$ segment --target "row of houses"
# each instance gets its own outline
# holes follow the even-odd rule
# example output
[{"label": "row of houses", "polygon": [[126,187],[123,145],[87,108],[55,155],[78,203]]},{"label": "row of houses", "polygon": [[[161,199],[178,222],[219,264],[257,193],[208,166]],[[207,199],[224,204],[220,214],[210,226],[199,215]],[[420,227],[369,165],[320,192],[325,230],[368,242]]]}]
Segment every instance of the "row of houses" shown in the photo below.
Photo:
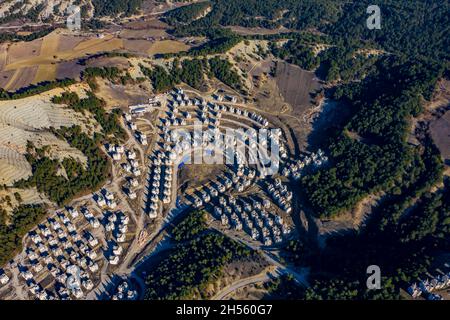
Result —
[{"label": "row of houses", "polygon": [[291,202],[293,196],[292,191],[288,190],[287,185],[283,184],[280,178],[276,178],[274,182],[272,183],[268,182],[267,185],[267,189],[268,193],[277,204],[280,208],[282,208],[285,212],[289,214],[292,211]]},{"label": "row of houses", "polygon": [[162,165],[163,153],[157,153],[157,157],[153,159],[153,164],[150,164],[149,176],[148,181],[148,191],[147,200],[149,209],[148,214],[150,218],[156,218],[160,209],[159,204],[160,200],[165,204],[170,203],[172,194],[172,184],[173,174],[171,165]]},{"label": "row of houses", "polygon": [[429,300],[443,300],[442,296],[434,293],[436,291],[444,289],[450,286],[450,271],[445,274],[443,273],[430,279],[421,280],[417,283],[413,283],[407,288],[407,292],[414,298],[420,297],[421,296]]},{"label": "row of houses", "polygon": [[116,289],[113,295],[112,296],[112,300],[133,300],[137,299],[137,291],[131,287],[132,286],[128,283],[129,282],[125,280],[119,284]]},{"label": "row of houses", "polygon": [[253,240],[261,241],[264,245],[269,246],[273,244],[282,242],[284,237],[288,236],[291,230],[283,221],[282,217],[268,213],[267,209],[270,209],[271,203],[268,199],[258,200],[255,198],[236,198],[232,196],[223,196],[218,199],[218,205],[215,206],[213,216],[220,220],[223,226],[230,226],[238,231],[243,230],[250,235]]},{"label": "row of houses", "polygon": [[139,161],[135,158],[137,158],[136,152],[133,150],[127,149],[123,146],[117,145],[107,145],[106,147],[109,154],[114,161],[121,161],[124,154],[125,155],[126,161],[121,164],[122,169],[126,172],[133,175],[133,176],[137,177],[141,175],[141,169],[140,171]]},{"label": "row of houses", "polygon": [[328,158],[320,148],[316,153],[311,153],[310,155],[306,156],[302,159],[295,161],[288,162],[284,168],[283,167],[282,173],[285,177],[289,177],[295,180],[299,180],[301,178],[303,170],[310,167],[318,168],[324,165],[328,162]]},{"label": "row of houses", "polygon": [[123,168],[126,172],[134,174],[125,178],[127,182],[122,188],[122,190],[129,199],[133,200],[137,198],[136,188],[139,187],[139,182],[136,177],[141,175],[140,169],[140,165],[135,151],[133,150],[127,150],[126,152],[127,162],[123,164]]},{"label": "row of houses", "polygon": [[245,175],[238,176],[235,172],[229,172],[225,174],[218,176],[216,181],[211,183],[208,187],[205,186],[199,189],[196,194],[192,194],[192,202],[195,208],[199,208],[204,205],[208,203],[211,199],[219,196],[219,194],[223,194],[227,191],[231,191],[234,187],[235,191],[242,192],[245,187],[249,187],[256,174],[255,170],[250,168],[242,169],[238,167],[237,171],[245,172]]},{"label": "row of houses", "polygon": [[108,212],[110,211],[104,213],[105,220],[104,225],[106,233],[110,232],[117,243],[122,243],[126,241],[126,234],[128,230],[129,216],[120,211],[116,212]]},{"label": "row of houses", "polygon": [[[114,193],[111,192],[105,189],[103,189],[98,193],[94,193],[93,198],[97,205],[101,208],[107,207],[110,209],[115,209],[117,206],[117,204]],[[92,219],[92,217],[87,218],[85,214],[86,219]],[[87,209],[84,211],[88,211]],[[95,228],[98,227],[97,225]]]},{"label": "row of houses", "polygon": [[228,95],[223,96],[223,95],[216,93],[215,92],[212,96],[213,99],[219,102],[221,102],[225,99],[232,103],[237,103],[237,98],[236,96]]}]

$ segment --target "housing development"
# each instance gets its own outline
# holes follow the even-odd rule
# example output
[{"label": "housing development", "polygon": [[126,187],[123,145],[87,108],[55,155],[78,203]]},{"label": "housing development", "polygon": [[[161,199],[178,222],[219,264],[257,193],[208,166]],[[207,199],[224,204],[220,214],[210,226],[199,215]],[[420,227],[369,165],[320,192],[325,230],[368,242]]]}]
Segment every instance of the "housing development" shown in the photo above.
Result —
[{"label": "housing development", "polygon": [[[450,300],[450,122],[449,3],[416,0],[402,3],[381,0],[373,4],[368,1],[248,0],[172,1],[150,0],[117,1],[89,0],[74,1],[14,0],[0,3],[0,300]],[[189,306],[182,305],[181,314],[189,314]]]}]

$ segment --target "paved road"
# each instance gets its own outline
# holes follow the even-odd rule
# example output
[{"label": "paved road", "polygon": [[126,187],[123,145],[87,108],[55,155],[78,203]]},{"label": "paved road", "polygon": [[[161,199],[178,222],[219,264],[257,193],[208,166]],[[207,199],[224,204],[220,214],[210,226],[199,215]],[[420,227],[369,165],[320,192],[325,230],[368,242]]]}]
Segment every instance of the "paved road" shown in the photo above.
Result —
[{"label": "paved road", "polygon": [[266,282],[280,275],[275,271],[273,272],[266,272],[250,277],[242,279],[239,280],[224,288],[213,297],[212,296],[211,300],[225,300],[226,297],[233,292],[248,285],[262,282]]}]

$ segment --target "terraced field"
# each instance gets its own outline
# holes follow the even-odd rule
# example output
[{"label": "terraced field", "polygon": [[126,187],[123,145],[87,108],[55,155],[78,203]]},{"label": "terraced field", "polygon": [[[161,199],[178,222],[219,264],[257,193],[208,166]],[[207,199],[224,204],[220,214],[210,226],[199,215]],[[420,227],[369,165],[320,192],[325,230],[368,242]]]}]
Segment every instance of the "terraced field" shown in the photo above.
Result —
[{"label": "terraced field", "polygon": [[57,128],[65,126],[79,125],[86,129],[86,121],[83,116],[68,109],[63,106],[51,104],[48,100],[52,94],[47,93],[46,96],[38,98],[33,97],[17,100],[0,102],[0,150],[0,183],[10,185],[17,180],[28,177],[31,173],[31,168],[25,158],[26,146],[28,141],[33,142],[37,147],[50,146],[50,156],[54,158],[59,158],[72,157],[78,160],[82,163],[86,163],[86,158],[82,152],[70,146],[64,141],[59,139],[46,129],[52,127]]}]

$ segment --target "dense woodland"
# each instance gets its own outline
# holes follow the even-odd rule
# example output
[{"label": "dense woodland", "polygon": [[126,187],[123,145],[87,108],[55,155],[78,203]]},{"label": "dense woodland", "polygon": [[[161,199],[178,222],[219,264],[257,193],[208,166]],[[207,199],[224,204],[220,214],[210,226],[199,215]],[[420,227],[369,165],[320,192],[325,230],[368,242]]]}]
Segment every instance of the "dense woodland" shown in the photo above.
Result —
[{"label": "dense woodland", "polygon": [[206,222],[207,220],[206,215],[209,213],[199,210],[197,210],[190,213],[189,215],[173,228],[172,232],[173,238],[177,241],[182,242],[191,240],[201,233],[207,230],[207,226]]},{"label": "dense woodland", "polygon": [[166,12],[163,19],[166,22],[171,25],[185,24],[197,19],[202,14],[212,5],[207,1],[203,1],[205,2],[200,2],[185,6],[180,7],[176,9]]},{"label": "dense woodland", "polygon": [[320,58],[314,54],[311,47],[301,42],[299,38],[294,39],[289,41],[283,46],[278,47],[277,45],[273,45],[272,49],[272,53],[277,57],[286,61],[290,63],[295,64],[306,70],[315,70],[320,64]]},{"label": "dense woodland", "polygon": [[31,85],[27,87],[18,90],[14,92],[9,92],[0,87],[0,100],[11,100],[25,98],[31,96],[59,87],[65,87],[75,83],[76,81],[72,79],[62,79],[64,80],[59,80],[44,82],[35,85]]},{"label": "dense woodland", "polygon": [[[332,22],[336,21],[340,13],[339,9],[342,5],[343,1],[318,0],[314,1],[282,0],[278,1],[262,0],[249,0],[245,1],[235,0],[226,1],[218,0],[212,0],[212,11],[202,19],[196,20],[189,24],[189,27],[181,26],[177,31],[186,35],[201,32],[211,27],[237,25],[248,27],[259,27],[274,28],[283,25],[289,28],[299,29],[318,26],[325,22]],[[180,18],[184,12],[180,12]]]},{"label": "dense woodland", "polygon": [[17,253],[22,249],[22,240],[25,234],[41,220],[46,214],[46,208],[40,205],[20,205],[19,207],[15,208],[11,216],[7,215],[6,211],[0,209],[0,266],[5,265]]},{"label": "dense woodland", "polygon": [[[254,254],[251,250],[223,235],[215,232],[203,233],[187,242],[180,243],[164,257],[153,266],[147,270],[146,288],[145,299],[153,300],[158,299],[164,300],[193,299],[205,298],[205,289],[211,282],[220,277],[224,266],[236,259],[242,258]],[[180,239],[186,240],[194,235],[190,232],[186,233],[185,230],[178,229],[177,234],[183,234]]]},{"label": "dense woodland", "polygon": [[206,212],[196,210],[188,213],[171,231],[172,237],[176,242],[174,248],[167,253],[161,253],[161,257],[145,269],[147,274],[145,299],[168,299],[172,300],[185,299],[205,299],[205,289],[214,281],[222,275],[223,268],[232,261],[258,254],[248,248],[218,232],[208,229],[206,221]]},{"label": "dense woodland", "polygon": [[178,59],[174,60],[172,67],[167,70],[163,66],[155,65],[150,69],[140,64],[140,68],[144,75],[149,78],[155,91],[159,93],[168,91],[181,82],[183,82],[199,90],[207,89],[205,81],[207,77],[212,78],[214,77],[236,90],[243,90],[241,78],[233,66],[228,60],[217,57],[208,59],[202,58],[185,59],[180,63]]},{"label": "dense woodland", "polygon": [[76,93],[72,92],[65,92],[60,96],[56,96],[52,98],[52,102],[62,104],[66,104],[75,111],[80,112],[88,111],[93,115],[95,119],[101,126],[103,135],[105,140],[122,140],[126,138],[126,132],[119,123],[120,109],[115,109],[109,112],[109,113],[105,111],[105,101],[97,97],[92,92],[88,92],[87,97],[88,98],[80,99]]},{"label": "dense woodland", "polygon": [[[67,141],[69,145],[82,151],[87,156],[87,162],[85,166],[73,158],[66,158],[59,160],[50,158],[48,152],[47,148],[36,148],[32,143],[28,143],[26,157],[32,168],[32,177],[20,180],[15,183],[15,187],[22,188],[36,187],[38,191],[47,195],[50,200],[60,205],[65,204],[76,196],[88,193],[101,187],[109,173],[108,161],[105,155],[101,151],[98,145],[98,141],[94,141],[86,133],[82,132],[80,126],[75,126],[68,128],[64,127],[53,131],[58,137]],[[60,171],[64,170],[66,177]]]},{"label": "dense woodland", "polygon": [[29,34],[24,35],[20,35],[16,33],[10,33],[8,32],[0,33],[0,43],[8,41],[32,41],[39,38],[44,37],[56,29],[52,28],[47,28],[49,29],[45,29],[33,32]]},{"label": "dense woodland", "polygon": [[[228,29],[217,26],[211,26],[211,28],[199,29],[192,30],[192,35],[203,36],[206,38],[206,42],[200,45],[193,47],[186,51],[182,51],[177,53],[158,54],[154,56],[157,58],[161,58],[182,57],[188,56],[197,57],[203,57],[207,55],[221,54],[226,52],[245,38],[237,34]],[[176,28],[170,31],[174,36],[179,37],[188,36],[185,32],[185,28],[191,28],[189,27],[185,26],[180,29]]]},{"label": "dense woodland", "polygon": [[[400,64],[393,58],[387,58],[377,64],[377,72],[372,76],[365,78],[363,82],[353,83],[340,87],[335,93],[335,97],[345,101],[354,113],[343,128],[338,128],[330,135],[329,142],[326,146],[333,160],[329,167],[303,179],[302,184],[313,208],[321,217],[328,217],[350,208],[370,193],[388,190],[403,181],[401,174],[411,166],[415,155],[419,150],[408,145],[406,141],[410,118],[422,112],[421,97],[429,97],[437,79],[443,75],[443,68],[433,63],[411,62]],[[428,170],[422,174],[430,174],[434,171]],[[440,159],[438,151],[435,156]]]},{"label": "dense woodland", "polygon": [[113,16],[113,17],[121,15],[129,16],[137,13],[139,9],[143,2],[142,0],[110,0],[106,1],[102,0],[92,0],[92,5],[95,7],[94,16],[98,17],[107,16]]}]

